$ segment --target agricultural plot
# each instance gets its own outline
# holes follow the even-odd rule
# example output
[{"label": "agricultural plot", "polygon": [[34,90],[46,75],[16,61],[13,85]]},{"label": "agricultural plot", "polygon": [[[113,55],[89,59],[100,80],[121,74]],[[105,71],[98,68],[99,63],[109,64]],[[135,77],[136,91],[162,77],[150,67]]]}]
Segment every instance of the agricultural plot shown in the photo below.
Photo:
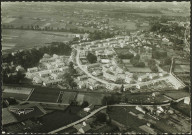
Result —
[{"label": "agricultural plot", "polygon": [[49,102],[56,103],[61,90],[60,89],[56,89],[46,88],[40,87],[42,88],[35,88],[28,101],[44,102]]},{"label": "agricultural plot", "polygon": [[174,68],[174,72],[190,72],[190,65],[176,65]]},{"label": "agricultural plot", "polygon": [[7,50],[5,49],[9,49],[9,51],[12,51],[16,49],[25,49],[35,47],[45,46],[47,43],[56,42],[64,42],[68,41],[72,39],[72,37],[62,36],[67,34],[65,32],[61,32],[59,36],[53,33],[52,35],[50,31],[49,33],[51,34],[45,34],[41,31],[37,31],[23,30],[12,30],[8,29],[4,30],[3,28],[2,32],[3,42],[2,40],[2,45],[5,51]]},{"label": "agricultural plot", "polygon": [[113,106],[112,111],[109,112],[109,117],[110,115],[111,119],[116,121],[124,125],[133,129],[139,133],[144,133],[144,131],[138,128],[141,126],[147,123],[146,121],[142,120],[141,120],[135,116],[134,116],[130,114],[129,115],[129,111],[130,111],[128,107],[114,107]]},{"label": "agricultural plot", "polygon": [[70,104],[70,102],[74,100],[77,94],[76,92],[64,92],[63,95],[62,99],[62,103],[69,104]]},{"label": "agricultural plot", "polygon": [[[129,72],[143,72],[143,73],[149,73],[152,72],[151,69],[149,67],[142,67],[140,68],[140,67],[133,67],[133,66],[130,66],[130,63],[129,66],[126,66],[127,69],[128,69]],[[126,64],[127,65],[127,64]]]},{"label": "agricultural plot", "polygon": [[104,97],[105,95],[106,97],[106,94],[102,94],[96,93],[93,94],[89,93],[79,93],[77,96],[76,100],[77,102],[81,102],[81,103],[85,101],[86,101],[90,104],[95,105],[102,105],[102,101]]}]

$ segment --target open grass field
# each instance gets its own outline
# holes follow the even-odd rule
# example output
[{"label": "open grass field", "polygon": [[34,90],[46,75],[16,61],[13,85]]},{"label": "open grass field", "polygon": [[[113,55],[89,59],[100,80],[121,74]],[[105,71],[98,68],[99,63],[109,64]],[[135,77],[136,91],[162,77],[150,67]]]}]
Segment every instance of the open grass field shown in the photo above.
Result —
[{"label": "open grass field", "polygon": [[102,100],[104,97],[105,95],[106,97],[106,94],[94,93],[95,94],[91,93],[79,93],[77,96],[76,101],[79,102],[87,101],[89,104],[96,105],[102,105]]},{"label": "open grass field", "polygon": [[49,102],[56,103],[60,92],[62,90],[58,89],[44,88],[35,88],[28,101],[44,102]]},{"label": "open grass field", "polygon": [[137,28],[135,22],[131,21],[123,22],[125,21],[116,20],[112,20],[114,21],[110,21],[112,22],[108,24],[112,25],[110,24],[115,25],[117,25],[115,26],[126,28],[128,30],[136,30]]},{"label": "open grass field", "polygon": [[43,133],[49,132],[56,129],[68,124],[69,124],[80,119],[80,117],[73,113],[71,113],[67,111],[63,112],[65,111],[55,111],[55,112],[48,114],[43,117],[39,119],[42,124],[43,124],[41,128],[41,131],[37,131]]},{"label": "open grass field", "polygon": [[[146,133],[143,130],[139,129],[139,126],[141,126],[147,123],[146,121],[142,120],[141,120],[135,116],[134,116],[128,113],[132,110],[134,110],[134,108],[129,109],[129,107],[114,107],[113,106],[112,111],[109,112],[109,116],[112,117],[110,118],[124,125],[133,129],[135,129],[133,130],[139,133]],[[137,111],[136,108],[135,110]]]},{"label": "open grass field", "polygon": [[75,98],[77,94],[77,92],[64,92],[62,99],[62,103],[69,104],[70,104],[70,101],[73,101]]},{"label": "open grass field", "polygon": [[174,72],[190,72],[190,65],[176,65],[174,69]]},{"label": "open grass field", "polygon": [[45,43],[58,42],[64,42],[68,41],[72,39],[73,38],[69,36],[65,36],[69,34],[70,33],[60,32],[59,34],[54,32],[51,33],[51,32],[36,31],[24,30],[19,30],[3,29],[2,32],[2,45],[3,51],[11,51],[15,50],[24,49],[35,47],[44,46],[47,44]]}]

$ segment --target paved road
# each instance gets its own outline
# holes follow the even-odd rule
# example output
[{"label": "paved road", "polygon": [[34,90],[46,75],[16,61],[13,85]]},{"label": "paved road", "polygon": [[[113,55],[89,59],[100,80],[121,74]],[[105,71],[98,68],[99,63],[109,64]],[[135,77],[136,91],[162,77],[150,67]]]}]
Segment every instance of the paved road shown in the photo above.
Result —
[{"label": "paved road", "polygon": [[[57,129],[48,133],[49,134],[53,134],[68,128],[73,126],[81,122],[82,122],[91,117],[100,111],[107,108],[107,106],[102,106],[104,107],[101,107],[93,111],[88,115],[79,120],[67,125]],[[107,105],[110,106],[115,107],[122,106],[120,107],[127,106],[136,106],[138,105],[124,104],[125,105],[120,104],[117,104],[113,105]],[[170,105],[170,103],[166,103],[168,104],[156,105],[159,106],[165,106]],[[141,105],[144,106],[155,106],[153,105]]]},{"label": "paved road", "polygon": [[[106,81],[101,79],[94,76],[86,70],[83,66],[83,65],[80,64],[79,57],[80,50],[78,49],[77,48],[76,62],[79,68],[84,72],[85,72],[85,74],[91,78],[92,78],[97,81],[104,84],[114,86],[121,87],[121,84],[110,83]],[[138,82],[135,84],[124,84],[124,87],[129,88],[133,86],[140,85],[147,85],[153,83],[153,81],[158,81],[167,79],[167,77],[161,77],[163,78],[159,78],[152,81],[144,82]]]},{"label": "paved road", "polygon": [[170,77],[174,77],[175,79],[179,81],[181,86],[183,87],[187,86],[182,82],[184,81],[182,81],[173,73],[172,69],[173,67],[174,57],[172,57],[172,60],[170,70]]}]

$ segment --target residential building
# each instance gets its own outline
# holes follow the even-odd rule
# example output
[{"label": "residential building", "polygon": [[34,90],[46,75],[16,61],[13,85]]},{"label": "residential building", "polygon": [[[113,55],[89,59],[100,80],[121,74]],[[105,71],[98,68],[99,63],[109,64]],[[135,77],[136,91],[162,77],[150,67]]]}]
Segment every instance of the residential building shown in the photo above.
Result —
[{"label": "residential building", "polygon": [[86,87],[86,82],[84,81],[80,81],[78,82],[77,83],[78,87],[81,89]]},{"label": "residential building", "polygon": [[106,88],[110,90],[114,90],[116,87],[114,85],[106,84]]},{"label": "residential building", "polygon": [[105,72],[103,72],[103,77],[104,77],[108,80],[114,81],[114,83],[117,79],[117,75],[116,77],[115,74],[111,72],[109,70]]},{"label": "residential building", "polygon": [[128,77],[126,77],[125,80],[126,83],[130,83],[132,79]]},{"label": "residential building", "polygon": [[31,73],[39,71],[38,70],[38,68],[36,67],[32,67],[34,68],[28,68],[27,71]]},{"label": "residential building", "polygon": [[26,70],[21,66],[20,65],[16,67],[16,70],[17,72],[20,71],[22,72]]},{"label": "residential building", "polygon": [[92,63],[94,64],[85,65],[86,70],[87,69],[92,68],[100,67],[101,64],[99,63]]},{"label": "residential building", "polygon": [[51,80],[43,82],[43,85],[46,86],[58,84],[62,82],[64,80],[60,79],[56,79],[58,80]]},{"label": "residential building", "polygon": [[143,75],[138,77],[138,81],[140,81],[140,82],[149,77],[149,75],[147,74]]},{"label": "residential building", "polygon": [[33,78],[33,81],[34,83],[39,84],[43,82],[40,77],[36,76]]},{"label": "residential building", "polygon": [[45,77],[49,76],[51,72],[49,71],[51,70],[42,70],[44,71],[39,71],[38,74],[40,77]]},{"label": "residential building", "polygon": [[145,114],[145,112],[142,107],[137,105],[136,107],[136,111],[137,110]]},{"label": "residential building", "polygon": [[97,76],[102,75],[102,71],[100,70],[96,70],[91,73],[95,76]]},{"label": "residential building", "polygon": [[101,59],[101,63],[106,64],[106,63],[110,63],[110,60],[108,59]]},{"label": "residential building", "polygon": [[81,75],[83,76],[79,76],[76,78],[80,81],[84,80],[88,78],[87,75]]}]

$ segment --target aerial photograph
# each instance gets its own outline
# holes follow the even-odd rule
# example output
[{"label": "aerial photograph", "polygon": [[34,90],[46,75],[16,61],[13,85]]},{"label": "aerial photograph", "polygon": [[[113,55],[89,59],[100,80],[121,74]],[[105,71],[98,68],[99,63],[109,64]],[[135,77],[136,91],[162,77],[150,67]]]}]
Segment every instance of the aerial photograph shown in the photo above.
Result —
[{"label": "aerial photograph", "polygon": [[94,134],[191,134],[191,92],[190,69],[190,2],[185,1],[179,2],[82,2],[58,2],[1,2],[1,68],[2,88],[1,86],[2,125],[1,130],[2,134]]}]

